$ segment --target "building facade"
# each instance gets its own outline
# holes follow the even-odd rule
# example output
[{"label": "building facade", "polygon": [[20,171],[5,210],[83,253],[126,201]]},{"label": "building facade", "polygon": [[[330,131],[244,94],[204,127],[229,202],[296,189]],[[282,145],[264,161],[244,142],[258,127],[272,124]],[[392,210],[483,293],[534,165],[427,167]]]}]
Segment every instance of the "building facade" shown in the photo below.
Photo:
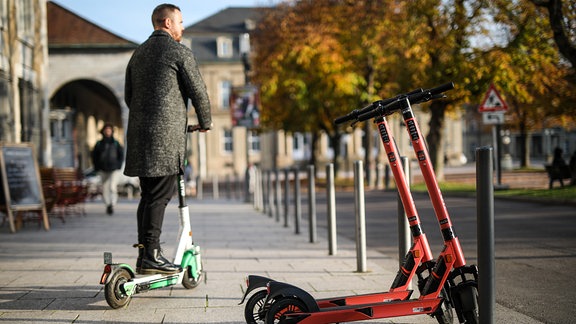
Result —
[{"label": "building facade", "polygon": [[197,175],[204,177],[235,175],[243,175],[248,165],[261,163],[262,157],[261,135],[256,128],[234,126],[232,120],[232,110],[231,99],[235,90],[247,85],[247,67],[243,59],[249,55],[249,33],[254,27],[260,13],[257,8],[228,8],[185,28],[183,42],[192,48],[198,62],[211,99],[214,128],[207,134],[191,135],[190,160]]},{"label": "building facade", "polygon": [[51,147],[47,137],[48,122],[48,112],[46,98],[46,92],[48,60],[46,11],[46,0],[0,0],[0,141],[14,143],[29,142],[34,144],[37,158],[42,161],[50,159],[43,153]]},{"label": "building facade", "polygon": [[53,2],[49,1],[47,7],[49,62],[49,75],[46,86],[49,105],[49,136],[51,148],[47,153],[50,157],[51,164],[56,167],[73,167],[84,170],[91,166],[90,153],[100,136],[99,131],[106,122],[115,125],[115,136],[122,144],[124,140],[124,131],[127,121],[128,109],[124,102],[124,83],[126,66],[137,44],[114,34],[100,27]]}]

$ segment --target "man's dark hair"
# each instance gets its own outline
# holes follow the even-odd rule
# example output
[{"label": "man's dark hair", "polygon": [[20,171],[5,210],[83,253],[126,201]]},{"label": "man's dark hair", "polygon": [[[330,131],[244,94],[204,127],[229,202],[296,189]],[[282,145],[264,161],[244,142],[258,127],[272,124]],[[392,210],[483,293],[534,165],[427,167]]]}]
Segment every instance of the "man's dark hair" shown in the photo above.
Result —
[{"label": "man's dark hair", "polygon": [[176,10],[181,11],[179,7],[175,5],[171,4],[165,4],[158,5],[154,10],[152,14],[152,23],[154,27],[161,25],[165,19],[170,18],[171,18],[172,13],[176,11]]}]

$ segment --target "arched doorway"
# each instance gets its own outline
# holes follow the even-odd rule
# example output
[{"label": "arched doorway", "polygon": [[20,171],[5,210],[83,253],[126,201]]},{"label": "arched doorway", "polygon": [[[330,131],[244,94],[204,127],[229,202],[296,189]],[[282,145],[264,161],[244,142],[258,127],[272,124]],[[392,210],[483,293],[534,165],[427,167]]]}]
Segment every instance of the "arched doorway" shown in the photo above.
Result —
[{"label": "arched doorway", "polygon": [[55,92],[50,99],[50,131],[52,151],[52,162],[54,167],[74,167],[83,170],[91,166],[90,153],[95,143],[100,137],[99,131],[104,123],[110,123],[116,126],[116,137],[122,144],[123,136],[117,134],[123,134],[122,109],[118,99],[108,87],[94,80],[80,79],[66,83]]}]

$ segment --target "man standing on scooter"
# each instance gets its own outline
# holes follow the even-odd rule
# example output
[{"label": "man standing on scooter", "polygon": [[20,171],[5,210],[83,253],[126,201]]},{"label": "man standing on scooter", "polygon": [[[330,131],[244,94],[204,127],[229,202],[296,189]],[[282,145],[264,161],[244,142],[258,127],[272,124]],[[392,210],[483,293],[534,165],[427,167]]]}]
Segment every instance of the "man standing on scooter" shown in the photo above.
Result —
[{"label": "man standing on scooter", "polygon": [[125,101],[129,108],[126,163],[124,173],[128,176],[139,176],[142,196],[137,209],[138,241],[139,252],[136,267],[139,274],[174,273],[182,270],[162,255],[160,245],[160,235],[166,207],[174,193],[178,174],[183,171],[186,138],[187,118],[187,104],[190,99],[196,112],[201,131],[208,131],[211,126],[211,118],[210,103],[205,84],[198,68],[196,60],[191,50],[180,43],[184,29],[180,8],[171,4],[163,4],[156,7],[151,15],[154,31],[148,39],[135,50],[127,66],[125,85]]}]

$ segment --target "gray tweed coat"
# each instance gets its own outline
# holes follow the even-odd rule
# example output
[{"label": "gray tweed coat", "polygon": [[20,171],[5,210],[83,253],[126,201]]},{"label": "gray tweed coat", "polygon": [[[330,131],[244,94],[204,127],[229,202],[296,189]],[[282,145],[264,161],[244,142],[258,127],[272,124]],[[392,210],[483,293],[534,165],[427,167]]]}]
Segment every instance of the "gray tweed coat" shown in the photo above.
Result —
[{"label": "gray tweed coat", "polygon": [[196,59],[190,49],[174,40],[166,31],[154,31],[147,41],[140,45],[133,54],[126,69],[125,92],[125,101],[129,109],[126,146],[127,150],[124,174],[128,176],[155,177],[177,174],[184,161],[187,119],[187,101],[191,100],[201,126],[206,129],[210,128],[211,122],[210,104],[205,84],[198,69]]}]

